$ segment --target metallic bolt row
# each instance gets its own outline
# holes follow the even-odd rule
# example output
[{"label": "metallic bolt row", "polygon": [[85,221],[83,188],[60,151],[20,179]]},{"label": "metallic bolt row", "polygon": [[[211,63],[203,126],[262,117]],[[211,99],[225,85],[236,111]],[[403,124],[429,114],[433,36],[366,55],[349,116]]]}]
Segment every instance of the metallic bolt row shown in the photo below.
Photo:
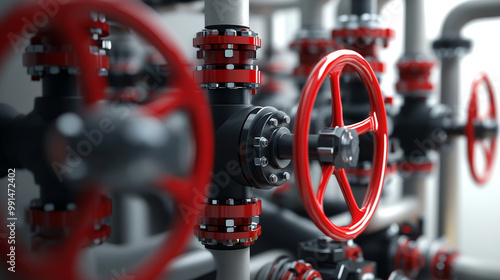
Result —
[{"label": "metallic bolt row", "polygon": [[258,198],[254,197],[255,198],[248,198],[241,200],[235,200],[231,198],[230,198],[226,200],[221,200],[205,198],[204,201],[206,204],[211,205],[246,205],[253,204],[258,202]]},{"label": "metallic bolt row", "polygon": [[339,16],[338,23],[336,28],[339,29],[345,28],[350,29],[357,29],[361,27],[374,29],[380,27],[382,22],[381,17],[376,14],[372,14],[366,13],[360,16],[356,15],[343,15]]},{"label": "metallic bolt row", "polygon": [[232,89],[237,88],[241,88],[258,89],[259,85],[258,83],[236,83],[231,82],[227,83],[203,83],[199,85],[203,88],[213,89],[224,88],[228,88]]},{"label": "metallic bolt row", "polygon": [[238,69],[241,70],[253,70],[258,71],[259,69],[258,65],[248,65],[250,64],[242,65],[238,65],[236,68],[234,64],[226,64],[225,66],[221,67],[221,65],[217,65],[203,64],[205,65],[200,65],[196,67],[196,71],[211,70],[225,70],[223,69],[230,70]]},{"label": "metallic bolt row", "polygon": [[[221,35],[223,34],[219,34],[219,30],[215,29],[204,29],[201,31],[196,33],[197,38],[198,37],[217,36]],[[252,30],[243,28],[240,32],[241,36],[250,37],[258,37],[258,33],[252,31]],[[234,29],[226,29],[223,35],[226,36],[238,36],[238,32]]]}]

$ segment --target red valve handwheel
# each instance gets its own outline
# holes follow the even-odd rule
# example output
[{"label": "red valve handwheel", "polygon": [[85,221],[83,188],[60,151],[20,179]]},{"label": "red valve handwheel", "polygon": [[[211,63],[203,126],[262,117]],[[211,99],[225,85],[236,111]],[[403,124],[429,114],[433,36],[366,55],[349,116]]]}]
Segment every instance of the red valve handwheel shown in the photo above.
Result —
[{"label": "red valve handwheel", "polygon": [[[496,137],[492,138],[488,147],[484,140],[476,138],[474,123],[477,121],[483,121],[486,119],[491,119],[496,122],[497,121],[496,106],[493,88],[491,83],[488,77],[485,73],[481,73],[473,82],[471,96],[468,109],[468,118],[465,130],[468,142],[467,144],[468,148],[468,157],[470,170],[475,181],[479,184],[484,184],[490,177],[493,166],[496,149]],[[486,85],[489,96],[489,109],[486,116],[479,116],[478,111],[478,88],[483,83]],[[475,165],[474,162],[475,149],[476,143],[480,144],[484,152],[486,160],[486,166],[483,174],[479,174]]]},{"label": "red valve handwheel", "polygon": [[[309,215],[321,231],[335,240],[344,241],[356,238],[366,227],[374,213],[379,201],[384,182],[388,147],[388,140],[387,123],[384,100],[376,77],[368,62],[358,53],[348,50],[339,50],[328,55],[321,60],[310,74],[303,90],[297,113],[294,138],[295,175],[299,186],[299,192]],[[369,93],[371,111],[369,117],[362,121],[345,127],[351,129],[356,129],[359,135],[373,131],[374,137],[373,171],[371,175],[370,183],[361,208],[356,203],[344,169],[338,169],[330,165],[324,165],[319,187],[316,195],[312,184],[309,163],[308,143],[311,115],[318,92],[325,78],[330,77],[332,92],[332,127],[344,127],[339,79],[342,71],[346,65],[353,67],[364,81]],[[335,175],[352,216],[352,222],[346,226],[338,226],[333,224],[324,213],[323,206],[323,197],[332,172]]]},{"label": "red valve handwheel", "polygon": [[[53,18],[54,22],[53,27],[66,37],[76,51],[81,73],[80,82],[87,106],[93,105],[104,97],[106,82],[103,77],[98,76],[95,63],[89,50],[88,16],[90,12],[104,13],[113,20],[130,27],[160,51],[171,67],[176,69],[172,73],[173,84],[167,94],[141,107],[143,113],[162,118],[176,110],[183,110],[189,114],[195,140],[196,158],[189,177],[178,177],[166,176],[157,180],[159,189],[171,195],[178,202],[177,214],[167,238],[148,259],[144,260],[138,268],[128,273],[136,279],[156,279],[165,269],[170,261],[181,252],[192,236],[192,230],[198,213],[201,208],[203,196],[210,181],[210,173],[213,164],[214,146],[213,128],[208,105],[202,92],[193,79],[188,63],[181,59],[179,50],[173,46],[160,17],[156,13],[140,2],[125,0],[74,0],[64,4],[60,4],[59,13]],[[79,275],[77,262],[82,241],[88,236],[88,228],[92,228],[92,220],[89,200],[99,198],[94,191],[90,191],[80,202],[78,209],[83,214],[65,243],[38,257],[28,256],[27,251],[17,251],[16,269],[19,277],[23,273],[29,278],[58,280],[88,279],[88,276]],[[26,18],[31,19],[44,12],[41,5],[35,2],[17,6],[0,25],[0,35],[7,39],[14,34],[20,34],[24,25],[22,19]],[[0,45],[0,56],[4,57],[10,45],[9,40],[1,40]],[[3,252],[7,252],[9,246],[4,242],[0,244]]]}]

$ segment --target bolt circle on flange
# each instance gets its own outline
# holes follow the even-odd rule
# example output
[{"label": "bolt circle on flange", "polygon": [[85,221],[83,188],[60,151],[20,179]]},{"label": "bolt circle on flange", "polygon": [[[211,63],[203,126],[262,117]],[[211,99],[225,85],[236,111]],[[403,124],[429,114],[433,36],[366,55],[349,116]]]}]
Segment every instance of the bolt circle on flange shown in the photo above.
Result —
[{"label": "bolt circle on flange", "polygon": [[251,186],[261,189],[269,189],[283,185],[290,179],[290,175],[292,171],[291,160],[287,159],[282,159],[276,154],[277,148],[278,140],[282,135],[291,133],[288,127],[290,117],[285,113],[270,107],[256,107],[247,118],[240,137],[240,142],[246,147],[240,155],[244,174],[246,179]]},{"label": "bolt circle on flange", "polygon": [[[380,199],[385,176],[388,146],[388,132],[384,100],[375,74],[366,60],[356,52],[348,50],[341,50],[330,54],[321,60],[310,75],[302,93],[295,124],[294,145],[295,172],[300,194],[309,215],[321,231],[335,240],[344,241],[356,238],[366,227],[374,213]],[[369,186],[362,207],[357,206],[344,169],[338,169],[331,165],[323,165],[323,170],[319,188],[316,194],[312,185],[309,162],[308,142],[311,116],[317,94],[326,76],[330,76],[332,88],[332,127],[338,126],[356,130],[360,135],[370,131],[374,132],[374,142],[373,169]],[[370,100],[371,113],[368,118],[356,124],[345,126],[343,121],[342,106],[339,79],[342,71],[346,65],[353,67],[362,78],[368,89]],[[338,226],[333,224],[323,211],[323,198],[329,179],[333,173],[336,177],[352,216],[352,222],[346,226]]]}]

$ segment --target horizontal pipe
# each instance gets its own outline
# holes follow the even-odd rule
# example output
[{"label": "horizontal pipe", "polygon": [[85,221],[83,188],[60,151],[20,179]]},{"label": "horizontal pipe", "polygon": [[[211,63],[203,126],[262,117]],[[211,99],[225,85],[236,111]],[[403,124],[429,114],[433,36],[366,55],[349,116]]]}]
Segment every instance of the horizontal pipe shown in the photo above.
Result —
[{"label": "horizontal pipe", "polygon": [[453,274],[457,280],[467,280],[471,279],[478,280],[495,280],[499,279],[500,272],[500,268],[498,258],[496,260],[466,256],[467,255],[459,255],[457,259],[455,259],[453,266]]},{"label": "horizontal pipe", "polygon": [[[380,203],[370,222],[364,232],[365,233],[373,233],[384,229],[395,223],[401,223],[410,219],[417,219],[420,214],[420,201],[415,197],[409,197],[403,199],[396,203],[392,203],[387,205],[383,202]],[[347,225],[351,220],[351,216],[349,212],[346,212],[329,218],[336,225]]]}]

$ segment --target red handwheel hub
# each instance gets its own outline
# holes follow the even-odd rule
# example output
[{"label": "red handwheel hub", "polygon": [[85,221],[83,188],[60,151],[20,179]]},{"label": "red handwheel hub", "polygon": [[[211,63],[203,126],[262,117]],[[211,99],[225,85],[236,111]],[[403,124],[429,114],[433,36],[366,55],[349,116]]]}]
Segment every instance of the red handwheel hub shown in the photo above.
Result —
[{"label": "red handwheel hub", "polygon": [[[295,173],[299,188],[300,194],[309,215],[321,231],[333,239],[343,241],[354,239],[365,229],[374,213],[379,201],[383,186],[387,162],[388,140],[387,120],[384,101],[377,78],[369,63],[358,53],[348,50],[339,50],[328,55],[319,62],[309,76],[303,91],[297,113],[294,138]],[[324,165],[317,194],[315,194],[311,179],[309,163],[308,140],[312,110],[321,85],[328,75],[330,79],[332,91],[332,119],[331,128],[344,127],[348,129],[355,129],[359,135],[372,131],[374,135],[373,167],[367,192],[361,207],[357,205],[344,169],[340,169],[330,165]],[[369,95],[371,110],[369,116],[363,121],[350,125],[344,126],[339,79],[343,69],[348,65],[355,69],[365,83]],[[332,173],[336,177],[352,217],[352,222],[346,226],[335,225],[325,214],[323,208],[323,196]]]},{"label": "red handwheel hub", "polygon": [[[497,122],[496,106],[493,88],[491,83],[488,77],[485,73],[481,73],[473,82],[471,96],[468,109],[468,120],[465,129],[465,133],[467,137],[468,157],[470,170],[475,181],[479,184],[484,184],[490,177],[493,166],[496,149],[496,137],[491,138],[489,145],[486,143],[485,139],[478,139],[476,136],[475,122],[490,120],[489,121]],[[489,106],[487,114],[484,116],[479,116],[478,103],[478,88],[483,82],[486,86],[489,94],[488,99]],[[484,153],[486,161],[484,171],[481,175],[478,171],[474,160],[475,154],[476,144],[480,145]]]}]

